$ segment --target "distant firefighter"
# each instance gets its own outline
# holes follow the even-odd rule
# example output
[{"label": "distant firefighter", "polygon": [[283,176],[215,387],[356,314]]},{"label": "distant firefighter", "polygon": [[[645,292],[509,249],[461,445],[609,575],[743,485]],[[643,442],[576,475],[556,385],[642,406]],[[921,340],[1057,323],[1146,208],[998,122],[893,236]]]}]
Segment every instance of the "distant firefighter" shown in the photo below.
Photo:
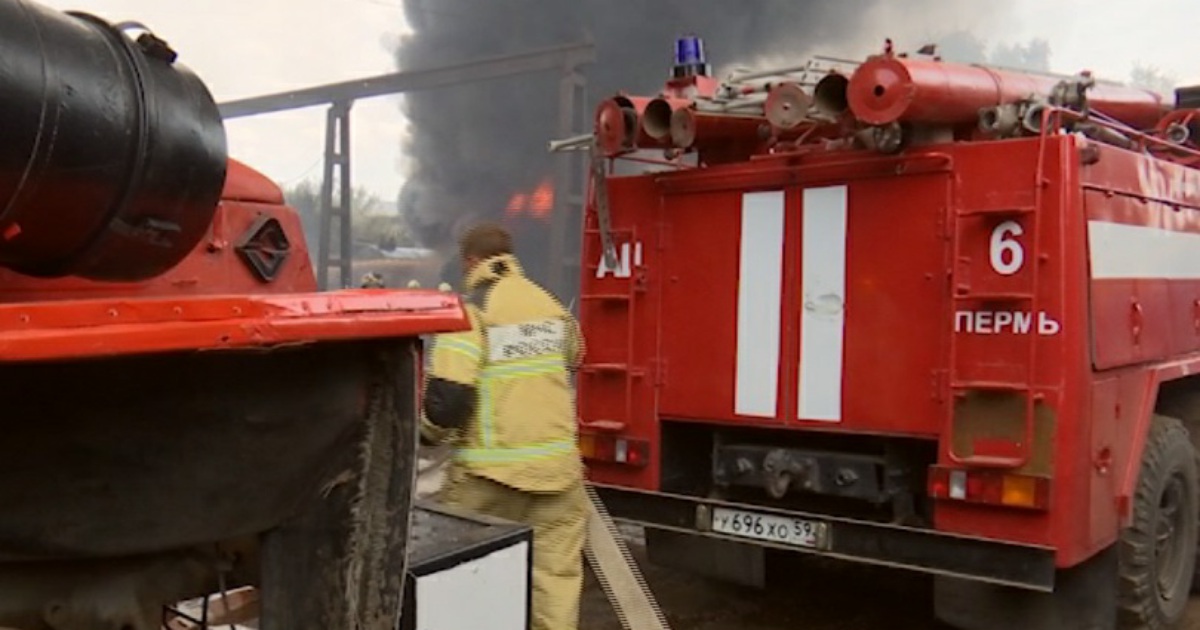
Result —
[{"label": "distant firefighter", "polygon": [[375,272],[369,272],[362,277],[361,284],[361,288],[385,288],[385,284],[382,276]]}]

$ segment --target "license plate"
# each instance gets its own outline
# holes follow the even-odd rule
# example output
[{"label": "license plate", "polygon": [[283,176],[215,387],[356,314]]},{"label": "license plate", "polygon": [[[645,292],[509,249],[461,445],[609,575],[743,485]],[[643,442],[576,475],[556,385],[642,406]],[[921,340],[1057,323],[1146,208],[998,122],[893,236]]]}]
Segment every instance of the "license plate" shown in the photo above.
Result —
[{"label": "license plate", "polygon": [[716,507],[712,510],[712,532],[808,548],[824,548],[826,544],[828,527],[826,523],[810,521],[802,519],[749,512]]}]

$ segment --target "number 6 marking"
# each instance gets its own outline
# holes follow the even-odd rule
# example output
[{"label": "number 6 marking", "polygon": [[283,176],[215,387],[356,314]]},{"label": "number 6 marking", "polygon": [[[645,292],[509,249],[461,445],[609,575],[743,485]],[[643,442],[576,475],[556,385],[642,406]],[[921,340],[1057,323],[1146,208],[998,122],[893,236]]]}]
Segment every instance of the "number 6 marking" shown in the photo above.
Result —
[{"label": "number 6 marking", "polygon": [[1023,229],[1020,224],[1011,220],[1002,223],[993,230],[990,242],[990,261],[994,270],[1001,275],[1013,275],[1020,270],[1024,262],[1024,250],[1020,243],[1013,237],[1023,235]]}]

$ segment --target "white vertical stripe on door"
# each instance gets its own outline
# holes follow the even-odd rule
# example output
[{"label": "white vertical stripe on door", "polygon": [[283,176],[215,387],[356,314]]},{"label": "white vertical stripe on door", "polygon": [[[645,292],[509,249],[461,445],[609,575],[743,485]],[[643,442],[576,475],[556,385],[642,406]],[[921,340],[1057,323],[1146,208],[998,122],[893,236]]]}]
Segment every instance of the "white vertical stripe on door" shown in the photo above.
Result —
[{"label": "white vertical stripe on door", "polygon": [[801,332],[798,395],[798,417],[803,420],[837,422],[841,420],[842,407],[843,359],[846,283],[847,190],[846,185],[804,189],[802,211]]},{"label": "white vertical stripe on door", "polygon": [[777,397],[780,348],[785,199],[782,191],[744,193],[742,203],[737,316],[735,410],[738,415],[775,418],[777,414]]}]

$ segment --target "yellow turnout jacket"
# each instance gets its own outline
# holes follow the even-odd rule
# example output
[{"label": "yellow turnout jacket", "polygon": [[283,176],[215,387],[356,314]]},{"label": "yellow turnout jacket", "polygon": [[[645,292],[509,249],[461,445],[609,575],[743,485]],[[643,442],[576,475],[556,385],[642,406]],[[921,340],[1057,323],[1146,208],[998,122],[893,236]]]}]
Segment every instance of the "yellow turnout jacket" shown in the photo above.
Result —
[{"label": "yellow turnout jacket", "polygon": [[470,331],[439,335],[434,340],[428,377],[474,388],[473,410],[462,431],[455,431],[455,461],[463,470],[521,490],[536,492],[555,492],[567,489],[582,477],[582,464],[577,445],[576,419],[571,371],[578,367],[585,348],[576,320],[551,294],[527,278],[515,256],[503,254],[480,262],[466,278],[467,307],[472,326]]}]

